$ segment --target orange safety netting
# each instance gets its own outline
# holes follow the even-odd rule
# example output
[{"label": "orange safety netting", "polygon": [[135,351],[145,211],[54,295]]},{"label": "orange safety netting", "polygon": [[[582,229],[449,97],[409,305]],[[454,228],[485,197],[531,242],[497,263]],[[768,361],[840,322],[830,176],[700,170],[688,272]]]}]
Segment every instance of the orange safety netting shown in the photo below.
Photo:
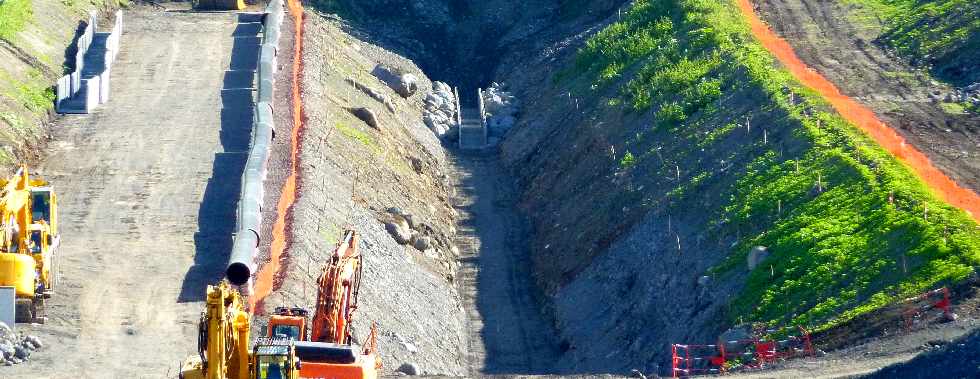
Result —
[{"label": "orange safety netting", "polygon": [[253,295],[249,298],[250,308],[254,310],[259,303],[273,291],[274,282],[279,270],[280,262],[287,248],[287,219],[295,202],[298,189],[298,165],[300,137],[303,126],[303,109],[300,91],[301,85],[302,59],[303,23],[303,8],[300,0],[288,0],[287,5],[290,13],[294,19],[294,51],[291,81],[293,124],[291,133],[290,154],[290,174],[284,182],[277,208],[277,216],[272,228],[272,237],[269,262],[262,266],[255,278]]},{"label": "orange safety netting", "polygon": [[880,120],[871,110],[844,94],[831,82],[800,60],[789,43],[774,33],[757,15],[750,0],[737,0],[737,4],[750,24],[753,35],[803,84],[821,94],[848,121],[857,126],[871,137],[880,145],[912,169],[942,200],[967,212],[975,221],[980,221],[980,196],[968,189],[961,187],[932,164],[926,155],[907,143],[903,137]]}]

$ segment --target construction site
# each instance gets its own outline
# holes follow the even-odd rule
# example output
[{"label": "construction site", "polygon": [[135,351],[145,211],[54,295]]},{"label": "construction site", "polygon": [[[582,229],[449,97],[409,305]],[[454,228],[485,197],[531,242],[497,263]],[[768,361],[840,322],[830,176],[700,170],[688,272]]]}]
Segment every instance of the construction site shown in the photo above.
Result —
[{"label": "construction site", "polygon": [[966,0],[0,0],[0,363],[0,378],[350,379],[411,376],[450,378],[499,377],[980,378],[980,54],[980,4]]}]

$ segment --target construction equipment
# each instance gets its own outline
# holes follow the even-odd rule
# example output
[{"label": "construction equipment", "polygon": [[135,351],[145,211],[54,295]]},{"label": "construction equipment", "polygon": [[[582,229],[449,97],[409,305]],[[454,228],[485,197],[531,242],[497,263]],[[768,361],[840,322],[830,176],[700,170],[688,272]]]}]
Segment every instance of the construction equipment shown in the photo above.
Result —
[{"label": "construction equipment", "polygon": [[44,300],[52,295],[55,282],[53,266],[55,254],[60,242],[57,226],[57,200],[53,189],[46,181],[39,179],[31,179],[26,166],[21,166],[14,176],[0,180],[0,247],[0,286],[14,286],[16,295],[16,322],[44,322],[43,311]]},{"label": "construction equipment", "polygon": [[352,230],[346,230],[343,235],[342,241],[333,252],[318,281],[318,294],[310,330],[307,330],[307,309],[279,307],[270,319],[267,331],[269,338],[285,338],[295,340],[296,352],[302,362],[300,378],[376,378],[382,365],[376,354],[376,330],[373,326],[365,347],[359,351],[353,344],[353,336],[351,325],[353,314],[357,307],[357,299],[362,271],[362,257],[358,252],[359,236]]},{"label": "construction equipment", "polygon": [[186,359],[179,376],[183,379],[298,379],[300,362],[296,356],[294,342],[283,339],[262,339],[250,350],[250,339],[251,316],[245,309],[245,305],[239,292],[231,287],[225,280],[215,286],[207,286],[206,310],[202,314],[199,326],[198,349],[199,354]]},{"label": "construction equipment", "polygon": [[244,0],[198,0],[196,7],[197,9],[206,10],[243,10],[246,6]]}]

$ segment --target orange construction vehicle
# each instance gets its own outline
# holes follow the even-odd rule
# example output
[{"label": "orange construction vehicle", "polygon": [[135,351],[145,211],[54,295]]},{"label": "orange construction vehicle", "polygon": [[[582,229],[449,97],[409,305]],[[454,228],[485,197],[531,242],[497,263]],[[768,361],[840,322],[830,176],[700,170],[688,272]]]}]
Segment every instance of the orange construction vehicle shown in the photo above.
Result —
[{"label": "orange construction vehicle", "polygon": [[364,349],[354,346],[351,325],[353,314],[357,307],[357,298],[362,271],[362,258],[358,250],[359,237],[353,230],[346,230],[341,242],[329,257],[329,261],[318,280],[318,295],[309,331],[307,325],[308,311],[302,308],[277,308],[276,313],[270,318],[267,330],[269,338],[285,338],[294,340],[296,355],[302,363],[299,374],[301,378],[329,378],[346,379],[377,378],[382,363],[376,354],[376,330],[372,325],[372,330]]}]

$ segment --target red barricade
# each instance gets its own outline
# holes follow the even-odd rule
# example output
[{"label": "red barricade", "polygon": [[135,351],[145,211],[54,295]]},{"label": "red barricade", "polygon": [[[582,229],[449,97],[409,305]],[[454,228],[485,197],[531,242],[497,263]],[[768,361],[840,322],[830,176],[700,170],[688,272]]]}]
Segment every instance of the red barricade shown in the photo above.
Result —
[{"label": "red barricade", "polygon": [[952,311],[950,297],[950,292],[946,286],[938,289],[926,292],[914,297],[906,299],[902,302],[907,305],[903,311],[903,318],[906,330],[910,330],[913,326],[926,312],[936,309],[941,310],[943,317],[947,320],[954,320],[955,316]]}]

